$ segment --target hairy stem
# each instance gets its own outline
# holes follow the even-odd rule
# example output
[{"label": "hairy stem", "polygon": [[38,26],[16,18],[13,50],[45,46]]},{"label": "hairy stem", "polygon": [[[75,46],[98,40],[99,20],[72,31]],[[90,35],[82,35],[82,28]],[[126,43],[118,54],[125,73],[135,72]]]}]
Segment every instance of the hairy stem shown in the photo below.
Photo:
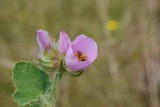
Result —
[{"label": "hairy stem", "polygon": [[49,106],[50,107],[56,107],[56,103],[59,89],[60,81],[62,77],[63,73],[62,71],[58,70],[56,76],[54,83],[54,84],[51,95],[51,100]]}]

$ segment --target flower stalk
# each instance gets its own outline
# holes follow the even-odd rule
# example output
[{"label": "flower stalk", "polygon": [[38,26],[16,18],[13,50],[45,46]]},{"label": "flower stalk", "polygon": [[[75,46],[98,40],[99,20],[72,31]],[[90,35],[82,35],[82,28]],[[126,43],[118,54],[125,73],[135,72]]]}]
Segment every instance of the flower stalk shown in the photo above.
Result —
[{"label": "flower stalk", "polygon": [[59,68],[56,73],[56,76],[54,82],[53,88],[51,94],[51,100],[49,106],[50,107],[56,107],[56,103],[59,90],[60,82],[64,73],[63,64],[62,62]]}]

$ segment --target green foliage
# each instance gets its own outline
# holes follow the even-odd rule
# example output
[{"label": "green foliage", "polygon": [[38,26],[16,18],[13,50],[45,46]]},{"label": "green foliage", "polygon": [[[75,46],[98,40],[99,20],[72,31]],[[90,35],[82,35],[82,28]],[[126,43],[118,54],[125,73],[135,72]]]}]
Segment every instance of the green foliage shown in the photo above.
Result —
[{"label": "green foliage", "polygon": [[[50,85],[51,87],[51,82],[49,81],[49,77],[45,72],[38,68],[33,64],[29,62],[18,62],[15,66],[15,67],[13,71],[13,80],[15,84],[16,90],[15,94],[14,95],[14,99],[19,105],[23,106],[32,102],[33,101],[38,101],[39,98],[44,95],[48,92]],[[35,107],[40,107],[38,106],[32,106]]]}]

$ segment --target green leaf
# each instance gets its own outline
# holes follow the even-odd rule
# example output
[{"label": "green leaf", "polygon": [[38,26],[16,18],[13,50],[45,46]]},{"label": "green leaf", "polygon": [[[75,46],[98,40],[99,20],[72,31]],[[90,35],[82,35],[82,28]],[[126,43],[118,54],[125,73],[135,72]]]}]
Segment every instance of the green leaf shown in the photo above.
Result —
[{"label": "green leaf", "polygon": [[51,85],[51,83],[49,79],[49,76],[43,71],[35,66],[33,63],[29,62],[18,62],[15,66],[15,67],[13,71],[13,80],[15,84],[16,90],[13,97],[14,97],[14,100],[21,106],[23,106],[32,102],[33,101],[37,101],[39,98],[47,93]]}]

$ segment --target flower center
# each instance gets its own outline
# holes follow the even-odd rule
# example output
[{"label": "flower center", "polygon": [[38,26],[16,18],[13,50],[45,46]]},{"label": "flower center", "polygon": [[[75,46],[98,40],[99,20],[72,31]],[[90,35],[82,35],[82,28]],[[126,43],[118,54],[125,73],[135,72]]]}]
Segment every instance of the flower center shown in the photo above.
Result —
[{"label": "flower center", "polygon": [[86,61],[87,60],[87,56],[84,54],[83,54],[79,51],[78,51],[74,54],[75,56],[75,58],[76,56],[78,60],[81,61]]}]

